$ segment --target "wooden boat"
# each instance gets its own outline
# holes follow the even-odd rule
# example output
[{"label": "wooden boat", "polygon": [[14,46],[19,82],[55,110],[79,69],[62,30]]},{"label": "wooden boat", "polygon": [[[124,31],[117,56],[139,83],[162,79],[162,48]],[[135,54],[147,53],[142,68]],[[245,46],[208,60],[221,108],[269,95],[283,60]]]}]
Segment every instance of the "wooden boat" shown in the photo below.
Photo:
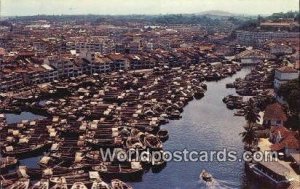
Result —
[{"label": "wooden boat", "polygon": [[200,174],[200,179],[201,177],[203,181],[204,180],[206,182],[212,182],[213,178],[212,175],[205,170],[203,170]]},{"label": "wooden boat", "polygon": [[166,161],[162,160],[158,161],[152,162],[152,168],[151,168],[153,173],[158,173],[160,172],[166,167],[167,163]]},{"label": "wooden boat", "polygon": [[233,110],[235,107],[234,102],[230,101],[229,100],[226,104],[227,108],[231,110]]},{"label": "wooden boat", "polygon": [[244,116],[245,114],[244,110],[239,110],[233,114],[235,115],[233,116]]},{"label": "wooden boat", "polygon": [[15,167],[18,163],[18,160],[14,157],[2,157],[4,158],[0,158],[0,172],[4,172],[11,168]]},{"label": "wooden boat", "polygon": [[158,131],[157,135],[162,142],[166,142],[164,141],[168,140],[169,136],[168,131],[166,129],[162,129]]},{"label": "wooden boat", "polygon": [[[76,178],[87,177],[88,175],[86,172],[85,174],[83,170],[74,170],[66,168],[64,169],[58,170],[57,171],[55,167],[54,169],[52,169],[53,174],[52,177],[63,177],[64,179],[68,179],[70,178],[75,180]],[[50,181],[51,182],[52,182],[51,178]]]},{"label": "wooden boat", "polygon": [[76,182],[72,185],[71,189],[89,189],[87,187],[84,183],[80,182]]},{"label": "wooden boat", "polygon": [[181,118],[180,111],[176,110],[169,113],[169,118],[172,119],[180,119]]},{"label": "wooden boat", "polygon": [[194,94],[194,98],[197,99],[197,100],[202,98],[203,96],[204,98],[204,92],[200,91],[196,91]]},{"label": "wooden boat", "polygon": [[52,176],[50,179],[51,184],[59,184],[61,181],[61,177],[66,182],[68,186],[70,186],[77,182],[81,182],[83,184],[87,187],[89,188],[92,184],[92,181],[90,179],[89,174],[84,172],[83,170],[78,170],[80,171],[75,171],[58,175],[58,174]]},{"label": "wooden boat", "polygon": [[83,174],[84,174],[84,170],[79,170],[71,169],[68,167],[62,167],[58,165],[52,168],[48,168],[44,169],[42,173],[43,177],[43,178],[54,177],[69,177],[67,176],[74,177],[79,176]]},{"label": "wooden boat", "polygon": [[1,179],[0,180],[1,184],[0,182],[1,188],[7,188],[7,187],[12,185],[12,184],[16,182],[15,180],[11,180]]},{"label": "wooden boat", "polygon": [[207,85],[205,83],[201,83],[200,86],[205,90],[207,90]]},{"label": "wooden boat", "polygon": [[202,99],[200,98],[204,97],[205,90],[201,87],[197,87],[194,93],[195,100],[196,99]]},{"label": "wooden boat", "polygon": [[39,168],[28,168],[25,166],[19,166],[19,168],[17,172],[18,172],[18,174],[23,176],[24,177],[29,177],[31,179],[41,179],[43,171]]},{"label": "wooden boat", "polygon": [[15,182],[19,179],[19,175],[17,171],[15,171],[15,172],[3,174],[4,173],[1,173],[0,178],[1,183],[5,185],[3,186],[7,186],[14,183]]},{"label": "wooden boat", "polygon": [[16,171],[9,173],[5,174],[1,174],[0,180],[10,180],[15,181],[19,178],[23,177],[23,178],[40,179],[42,175],[42,170],[38,168],[30,168],[30,169],[25,166],[19,166],[19,167]]},{"label": "wooden boat", "polygon": [[50,182],[54,183],[54,185],[49,189],[68,189],[68,187],[66,179],[63,177],[52,177],[54,178],[50,178]]},{"label": "wooden boat", "polygon": [[[159,159],[156,159],[154,162],[152,159],[151,164],[151,168],[153,173],[158,173],[166,167],[167,163],[163,158]],[[160,157],[163,157],[163,150],[158,151],[154,152],[157,153],[157,152],[161,153]],[[153,151],[152,153],[154,153]]]},{"label": "wooden boat", "polygon": [[13,156],[22,158],[25,157],[30,156],[34,156],[38,154],[40,154],[49,147],[49,143],[45,142],[46,143],[30,145],[27,146],[27,145],[15,147],[11,146],[7,146],[4,148],[2,148],[2,154],[5,156]]},{"label": "wooden boat", "polygon": [[18,181],[11,185],[5,188],[10,189],[28,189],[29,187],[30,181],[29,179],[21,178],[23,179],[19,179]]},{"label": "wooden boat", "polygon": [[88,138],[87,143],[90,145],[94,148],[98,149],[101,148],[118,148],[122,146],[122,142],[116,141],[115,139],[111,138],[109,139],[89,139]]},{"label": "wooden boat", "polygon": [[101,180],[95,180],[92,185],[91,188],[92,189],[111,189],[109,185],[103,181]]},{"label": "wooden boat", "polygon": [[31,187],[29,188],[32,189],[49,189],[49,180],[47,179],[42,179],[36,183]]},{"label": "wooden boat", "polygon": [[43,155],[45,156],[41,157],[38,163],[39,166],[43,168],[47,168],[55,166],[59,164],[59,165],[63,163],[62,160],[55,158],[51,157],[47,154],[48,155]]},{"label": "wooden boat", "polygon": [[128,137],[126,141],[126,147],[129,149],[135,149],[144,150],[145,148],[145,146],[141,141],[139,137]]},{"label": "wooden boat", "polygon": [[92,167],[93,170],[98,171],[101,176],[102,177],[106,179],[117,178],[129,180],[137,180],[141,178],[144,172],[144,171],[140,163],[138,162],[131,162],[130,165],[131,166],[118,164],[114,165],[111,163],[103,163],[99,165]]},{"label": "wooden boat", "polygon": [[247,167],[249,168],[251,174],[258,182],[262,182],[263,183],[269,188],[279,189],[280,188],[287,188],[294,179],[291,177],[289,175],[290,170],[278,162],[276,161],[265,162],[261,161],[263,162],[252,163],[248,163]]},{"label": "wooden boat", "polygon": [[168,116],[167,114],[161,114],[159,118],[159,120],[160,124],[164,124],[169,123]]},{"label": "wooden boat", "polygon": [[146,147],[151,149],[154,150],[161,150],[163,146],[162,143],[158,137],[152,134],[147,134],[149,135],[146,135],[144,139],[144,143]]},{"label": "wooden boat", "polygon": [[234,86],[235,88],[234,83],[227,83],[226,86],[226,88],[234,88]]},{"label": "wooden boat", "polygon": [[85,154],[85,156],[86,158],[92,160],[99,160],[101,156],[100,157],[100,153],[99,150],[93,150],[95,151],[92,150],[88,152]]},{"label": "wooden boat", "polygon": [[111,182],[111,189],[133,189],[132,187],[122,181],[118,179],[113,179]]}]

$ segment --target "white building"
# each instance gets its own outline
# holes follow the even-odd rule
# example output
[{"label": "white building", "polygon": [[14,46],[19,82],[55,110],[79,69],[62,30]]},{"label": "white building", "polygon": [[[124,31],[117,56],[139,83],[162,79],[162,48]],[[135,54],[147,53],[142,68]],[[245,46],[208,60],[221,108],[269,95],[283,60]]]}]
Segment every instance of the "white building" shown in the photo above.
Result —
[{"label": "white building", "polygon": [[263,125],[268,126],[283,126],[285,122],[286,120],[287,122],[287,117],[285,112],[284,111],[283,106],[278,103],[273,103],[275,104],[271,104],[266,107],[263,118]]},{"label": "white building", "polygon": [[289,32],[283,31],[279,32],[261,32],[243,31],[237,31],[236,33],[238,42],[242,44],[248,45],[253,44],[263,43],[268,40],[278,39],[295,38],[299,38],[299,32]]},{"label": "white building", "polygon": [[102,53],[103,51],[103,45],[102,41],[70,41],[62,45],[61,49],[64,51],[76,50],[78,52],[85,51],[100,52]]},{"label": "white building", "polygon": [[286,102],[283,98],[283,97],[278,95],[278,91],[283,84],[291,80],[297,79],[299,76],[299,72],[291,67],[289,67],[285,66],[285,67],[280,68],[276,70],[275,71],[274,86],[274,90],[276,93],[276,97],[277,101],[283,104],[286,104]]},{"label": "white building", "polygon": [[240,60],[241,64],[244,65],[248,65],[257,64],[263,62],[265,60],[270,60],[275,59],[275,56],[271,54],[261,50],[255,49],[248,49],[242,52],[237,55],[236,55],[235,59]]},{"label": "white building", "polygon": [[275,74],[274,85],[275,91],[279,91],[278,90],[282,84],[286,83],[288,81],[296,79],[300,76],[299,75],[298,71],[291,67],[288,67],[286,66],[275,70]]},{"label": "white building", "polygon": [[61,77],[75,77],[82,74],[83,72],[83,68],[82,68],[80,63],[78,63],[78,61],[76,57],[65,57],[53,56],[49,56],[44,60],[44,64],[49,65],[52,67],[54,67],[58,72],[58,76]]},{"label": "white building", "polygon": [[283,44],[271,44],[270,47],[270,53],[275,54],[292,54],[293,52],[293,48],[287,45]]},{"label": "white building", "polygon": [[101,56],[101,55],[96,53],[96,54],[93,55],[94,57],[92,61],[90,63],[90,67],[91,73],[103,73],[110,72],[111,70],[111,65],[113,62],[109,58]]}]

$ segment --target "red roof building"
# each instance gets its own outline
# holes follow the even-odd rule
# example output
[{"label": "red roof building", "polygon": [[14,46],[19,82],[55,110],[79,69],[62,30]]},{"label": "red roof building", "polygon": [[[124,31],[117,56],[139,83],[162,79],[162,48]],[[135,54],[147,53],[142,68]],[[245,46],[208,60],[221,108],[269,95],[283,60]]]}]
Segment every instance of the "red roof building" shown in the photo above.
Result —
[{"label": "red roof building", "polygon": [[263,119],[263,124],[267,126],[283,126],[284,122],[288,119],[287,118],[286,114],[282,106],[278,103],[274,103],[274,104],[269,105],[266,107]]},{"label": "red roof building", "polygon": [[283,152],[284,152],[287,157],[289,157],[291,153],[295,153],[300,152],[300,143],[299,136],[297,132],[291,131],[286,128],[282,126],[275,126],[271,127],[269,140],[273,143],[270,148],[271,148],[272,151]]}]

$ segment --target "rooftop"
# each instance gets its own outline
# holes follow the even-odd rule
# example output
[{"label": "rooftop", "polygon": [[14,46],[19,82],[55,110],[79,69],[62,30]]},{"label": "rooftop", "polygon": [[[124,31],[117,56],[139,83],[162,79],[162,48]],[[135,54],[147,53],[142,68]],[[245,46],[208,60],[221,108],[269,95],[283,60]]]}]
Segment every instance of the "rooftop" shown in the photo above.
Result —
[{"label": "rooftop", "polygon": [[276,70],[283,73],[297,73],[299,72],[295,69],[291,67],[285,66],[283,67],[282,67]]},{"label": "rooftop", "polygon": [[287,119],[286,113],[284,111],[282,106],[278,103],[273,103],[275,104],[268,105],[265,110],[264,116],[264,120],[281,120],[286,121]]},{"label": "rooftop", "polygon": [[300,147],[300,141],[295,137],[294,133],[290,132],[281,142],[271,145],[271,150],[274,151],[279,151],[285,148],[295,149],[299,149]]},{"label": "rooftop", "polygon": [[248,50],[248,49],[242,52],[237,55],[236,56],[237,59],[246,58],[254,58],[267,59],[271,59],[275,58],[275,56],[267,52],[261,50],[255,49]]}]

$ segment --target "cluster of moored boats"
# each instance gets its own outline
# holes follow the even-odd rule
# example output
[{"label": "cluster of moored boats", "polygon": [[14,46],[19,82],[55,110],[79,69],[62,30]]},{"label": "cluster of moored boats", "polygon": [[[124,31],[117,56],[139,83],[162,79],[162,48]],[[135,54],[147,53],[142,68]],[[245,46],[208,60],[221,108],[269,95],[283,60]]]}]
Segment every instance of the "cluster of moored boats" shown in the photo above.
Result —
[{"label": "cluster of moored boats", "polygon": [[[202,98],[207,88],[203,81],[208,80],[217,80],[233,74],[240,69],[239,65],[233,64],[226,64],[221,67],[203,64],[184,69],[179,68],[173,69],[157,69],[147,72],[137,72],[127,73],[121,72],[105,75],[81,76],[77,78],[71,78],[56,82],[35,86],[34,93],[20,91],[21,96],[0,97],[1,102],[6,102],[4,106],[0,107],[2,112],[15,112],[11,110],[30,111],[48,117],[42,120],[23,121],[15,124],[7,124],[4,117],[0,119],[0,137],[1,153],[4,158],[1,159],[1,169],[8,170],[18,164],[18,160],[34,156],[41,156],[38,164],[40,168],[29,168],[21,166],[13,172],[1,174],[0,180],[8,188],[114,188],[131,188],[122,181],[141,179],[145,170],[151,168],[153,172],[158,172],[167,164],[162,160],[156,161],[135,159],[131,161],[105,160],[98,149],[122,151],[126,153],[131,150],[144,151],[151,154],[155,152],[163,153],[163,143],[169,138],[168,131],[164,129],[160,129],[160,125],[167,123],[171,119],[179,119],[184,107],[190,100]],[[110,185],[104,183],[112,181]]]},{"label": "cluster of moored boats", "polygon": [[[16,172],[1,175],[1,187],[11,189],[60,189],[132,189],[132,187],[122,181],[118,179],[112,179],[109,184],[102,179],[97,171],[90,171],[86,173],[81,171],[73,170],[75,171],[68,170],[62,171],[57,171],[55,176],[47,175],[51,170],[46,170],[42,171],[37,169],[30,169],[24,166],[20,166]],[[34,179],[40,179],[38,180],[32,180]]]},{"label": "cluster of moored boats", "polygon": [[274,69],[280,67],[280,64],[270,63],[272,62],[266,62],[266,63],[258,65],[252,68],[250,73],[246,75],[244,79],[238,78],[232,83],[225,84],[227,88],[235,88],[238,95],[229,95],[223,98],[223,102],[226,104],[227,108],[232,110],[237,108],[237,111],[233,114],[236,116],[244,116],[245,112],[244,109],[247,104],[247,100],[250,96],[254,100],[258,108],[263,110],[266,106],[275,101],[274,96],[272,91],[273,87],[273,77],[272,77]]},{"label": "cluster of moored boats", "polygon": [[273,80],[272,73],[273,75],[273,70],[280,67],[280,64],[276,64],[272,62],[265,62],[264,64],[260,64],[255,66],[248,75],[247,74],[245,78],[238,78],[232,83],[227,83],[226,86],[228,88],[235,88],[237,93],[238,94],[242,96],[253,96],[258,95],[264,90],[269,88],[273,88]]}]

